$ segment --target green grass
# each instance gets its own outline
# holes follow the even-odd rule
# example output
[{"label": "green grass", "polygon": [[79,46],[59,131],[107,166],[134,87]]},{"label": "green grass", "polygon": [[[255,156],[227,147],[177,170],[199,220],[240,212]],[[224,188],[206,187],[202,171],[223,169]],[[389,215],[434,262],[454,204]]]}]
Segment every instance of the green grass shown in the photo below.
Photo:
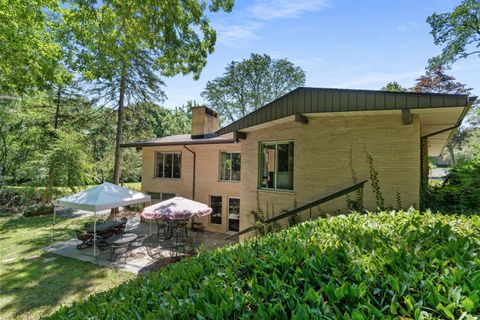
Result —
[{"label": "green grass", "polygon": [[412,212],[386,212],[341,216],[304,223],[292,228],[235,246],[204,253],[123,284],[109,291],[95,295],[84,301],[55,313],[51,318],[58,319],[304,319],[473,319],[480,313],[480,216],[460,216]]},{"label": "green grass", "polygon": [[[20,215],[13,215],[0,212],[0,318],[5,319],[15,318],[26,319],[35,319],[50,314],[64,304],[68,304],[86,297],[92,293],[107,290],[135,276],[132,274],[98,266],[88,263],[43,252],[42,248],[50,244],[52,216],[48,216],[25,218]],[[70,219],[60,218],[56,230],[56,240],[72,238],[74,229],[79,227],[85,223],[86,219]]]}]

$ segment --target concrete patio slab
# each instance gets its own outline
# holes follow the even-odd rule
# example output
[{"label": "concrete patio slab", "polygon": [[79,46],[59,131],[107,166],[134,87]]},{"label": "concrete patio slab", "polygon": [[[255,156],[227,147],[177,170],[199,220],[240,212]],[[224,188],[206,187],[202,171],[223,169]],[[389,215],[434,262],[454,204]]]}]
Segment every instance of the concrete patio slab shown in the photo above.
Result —
[{"label": "concrete patio slab", "polygon": [[[43,249],[47,252],[103,266],[115,268],[137,274],[155,270],[174,261],[178,258],[185,256],[183,249],[180,250],[172,249],[172,241],[163,241],[157,238],[157,226],[155,222],[151,223],[141,222],[137,216],[128,220],[124,233],[148,234],[148,245],[131,250],[128,255],[114,261],[110,261],[111,253],[109,249],[102,251],[97,246],[97,256],[94,256],[93,247],[82,249],[77,249],[77,245],[81,243],[78,239],[73,239],[53,244]],[[221,233],[205,232],[199,232],[188,230],[188,238],[197,240],[202,248],[210,250],[230,244],[235,242],[225,240],[227,235]],[[187,242],[187,239],[179,239],[179,243]]]}]

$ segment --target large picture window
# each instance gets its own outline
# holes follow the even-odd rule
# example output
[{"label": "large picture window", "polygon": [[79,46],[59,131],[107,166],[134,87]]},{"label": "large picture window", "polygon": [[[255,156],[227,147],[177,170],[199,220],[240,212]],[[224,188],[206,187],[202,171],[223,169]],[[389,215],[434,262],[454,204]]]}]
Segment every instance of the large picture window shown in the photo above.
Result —
[{"label": "large picture window", "polygon": [[181,178],[181,153],[169,153],[157,152],[156,155],[155,176],[162,178]]},{"label": "large picture window", "polygon": [[212,212],[211,216],[210,221],[213,224],[222,224],[222,197],[220,196],[211,196],[210,199],[210,207],[212,208]]},{"label": "large picture window", "polygon": [[220,152],[220,180],[225,181],[240,181],[241,154],[237,152]]},{"label": "large picture window", "polygon": [[260,146],[260,169],[259,167],[260,177],[259,186],[262,188],[288,190],[293,190],[293,179],[294,157],[294,145],[292,141],[288,142],[277,142],[261,143]]}]

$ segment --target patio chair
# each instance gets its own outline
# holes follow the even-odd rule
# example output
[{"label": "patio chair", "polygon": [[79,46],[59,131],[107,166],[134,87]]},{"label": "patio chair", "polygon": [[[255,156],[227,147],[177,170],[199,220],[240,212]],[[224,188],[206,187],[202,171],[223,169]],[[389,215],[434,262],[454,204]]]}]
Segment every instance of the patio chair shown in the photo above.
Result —
[{"label": "patio chair", "polygon": [[112,244],[110,245],[111,249],[111,253],[110,260],[113,262],[117,261],[118,258],[123,256],[124,257],[124,261],[126,264],[126,259],[129,247],[129,244],[127,243],[123,243],[125,244]]},{"label": "patio chair", "polygon": [[131,243],[130,244],[130,249],[132,253],[131,257],[132,256],[134,256],[133,251],[134,250],[139,248],[144,247],[144,243],[146,239],[149,236],[146,234],[142,234],[138,235],[135,241]]},{"label": "patio chair", "polygon": [[184,233],[185,239],[188,239],[188,221],[180,221],[176,223],[176,224],[173,231],[176,242],[178,242],[179,236],[182,233]]},{"label": "patio chair", "polygon": [[85,232],[81,230],[75,230],[76,238],[81,241],[82,241],[82,243],[77,245],[77,249],[84,249],[88,248],[92,246],[93,235]]},{"label": "patio chair", "polygon": [[168,229],[169,229],[167,224],[163,221],[156,220],[157,226],[157,239],[160,239],[160,232],[161,230],[163,234],[163,238],[161,239],[167,239],[167,237]]}]

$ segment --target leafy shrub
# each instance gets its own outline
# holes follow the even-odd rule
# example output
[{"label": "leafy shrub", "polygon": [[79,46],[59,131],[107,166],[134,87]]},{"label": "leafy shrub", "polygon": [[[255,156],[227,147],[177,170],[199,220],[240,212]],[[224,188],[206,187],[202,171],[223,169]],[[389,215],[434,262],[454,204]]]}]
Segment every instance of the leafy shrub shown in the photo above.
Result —
[{"label": "leafy shrub", "polygon": [[261,237],[258,241],[258,256],[253,241],[204,253],[123,284],[112,290],[92,296],[85,301],[63,309],[53,315],[52,319],[245,319],[321,319],[385,319],[403,319],[456,318],[471,319],[480,313],[480,216],[459,216],[412,212],[354,214],[306,222],[287,230]]},{"label": "leafy shrub", "polygon": [[480,161],[472,161],[459,164],[450,171],[442,185],[431,186],[423,193],[424,205],[426,208],[430,208],[435,211],[441,211],[461,213],[474,213],[480,209]]},{"label": "leafy shrub", "polygon": [[36,204],[29,206],[24,210],[23,216],[26,217],[33,217],[37,216],[53,214],[53,207],[48,205]]},{"label": "leafy shrub", "polygon": [[22,195],[21,193],[17,191],[12,189],[0,188],[0,206],[9,207],[20,206],[22,203]]}]

